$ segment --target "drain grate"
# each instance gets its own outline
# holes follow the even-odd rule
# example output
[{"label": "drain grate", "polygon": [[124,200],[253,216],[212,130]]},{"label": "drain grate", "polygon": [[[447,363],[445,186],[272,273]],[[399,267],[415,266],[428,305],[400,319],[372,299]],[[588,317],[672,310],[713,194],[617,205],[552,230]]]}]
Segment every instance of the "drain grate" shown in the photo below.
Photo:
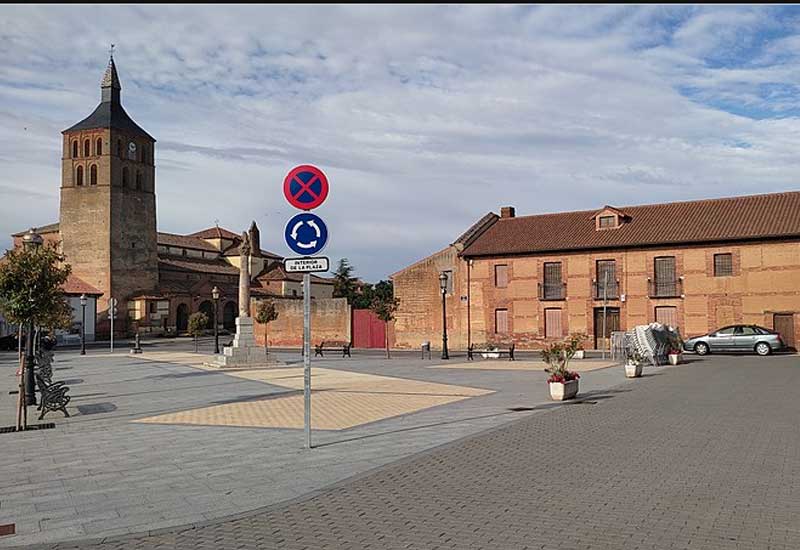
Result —
[{"label": "drain grate", "polygon": [[[41,424],[28,425],[25,431],[35,430],[50,429],[55,428],[55,423],[43,423]],[[6,426],[4,427],[0,427],[0,434],[5,433],[13,433],[17,431],[15,426]]]}]

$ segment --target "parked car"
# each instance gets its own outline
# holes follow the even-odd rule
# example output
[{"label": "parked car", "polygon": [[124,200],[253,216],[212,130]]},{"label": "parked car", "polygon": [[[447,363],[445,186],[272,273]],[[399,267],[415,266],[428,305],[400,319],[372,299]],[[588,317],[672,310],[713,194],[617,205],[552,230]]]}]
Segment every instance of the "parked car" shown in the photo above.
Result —
[{"label": "parked car", "polygon": [[761,356],[765,356],[782,349],[786,346],[778,333],[770,329],[754,325],[732,325],[714,331],[705,335],[690,338],[684,341],[684,351],[693,351],[699,355],[705,355],[711,352],[725,351],[730,352],[754,352]]}]

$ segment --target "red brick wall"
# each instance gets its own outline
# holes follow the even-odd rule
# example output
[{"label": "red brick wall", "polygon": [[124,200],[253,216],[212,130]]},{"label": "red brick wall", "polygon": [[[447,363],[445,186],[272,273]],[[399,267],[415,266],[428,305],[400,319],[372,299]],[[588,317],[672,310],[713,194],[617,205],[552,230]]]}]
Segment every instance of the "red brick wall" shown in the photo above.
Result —
[{"label": "red brick wall", "polygon": [[[351,310],[345,298],[326,298],[324,299],[311,299],[311,338],[312,344],[318,344],[321,340],[351,342]],[[265,329],[269,346],[286,347],[301,347],[303,340],[303,299],[274,299],[278,313],[278,318],[266,327],[259,323],[255,323],[256,340],[260,345],[264,345]],[[253,312],[257,306],[258,299],[253,299]]]}]

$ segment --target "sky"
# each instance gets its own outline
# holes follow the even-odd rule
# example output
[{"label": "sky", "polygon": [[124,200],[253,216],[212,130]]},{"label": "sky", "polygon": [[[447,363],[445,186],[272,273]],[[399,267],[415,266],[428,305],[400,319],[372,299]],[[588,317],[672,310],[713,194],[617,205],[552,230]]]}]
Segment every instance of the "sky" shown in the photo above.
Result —
[{"label": "sky", "polygon": [[324,253],[334,261],[347,256],[357,276],[373,283],[448,245],[485,213],[510,205],[521,215],[800,189],[800,8],[796,6],[642,6],[226,5],[61,6],[7,5],[0,11],[0,248],[11,246],[10,233],[58,221],[62,130],[85,118],[97,106],[110,43],[114,43],[124,107],[134,120],[156,139],[156,183],[159,231],[187,234],[216,224],[240,233],[255,219],[261,230],[261,247],[284,256],[293,255],[283,241],[283,227],[295,212],[282,195],[283,178],[296,164],[315,164],[327,174],[331,187],[327,202],[314,211],[327,222],[331,237]]}]

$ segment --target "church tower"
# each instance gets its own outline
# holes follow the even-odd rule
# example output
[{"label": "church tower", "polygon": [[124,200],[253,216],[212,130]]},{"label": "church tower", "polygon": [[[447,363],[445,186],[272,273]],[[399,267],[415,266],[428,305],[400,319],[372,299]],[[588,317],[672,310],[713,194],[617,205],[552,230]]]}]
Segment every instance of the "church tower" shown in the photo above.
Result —
[{"label": "church tower", "polygon": [[115,329],[123,330],[127,313],[127,298],[137,293],[155,290],[158,285],[154,148],[155,140],[129,117],[120,102],[121,86],[112,55],[101,83],[101,102],[87,118],[63,131],[62,177],[59,227],[64,255],[74,274],[104,292],[98,303],[98,333],[108,333],[108,301],[112,296],[118,300],[118,314]]}]

